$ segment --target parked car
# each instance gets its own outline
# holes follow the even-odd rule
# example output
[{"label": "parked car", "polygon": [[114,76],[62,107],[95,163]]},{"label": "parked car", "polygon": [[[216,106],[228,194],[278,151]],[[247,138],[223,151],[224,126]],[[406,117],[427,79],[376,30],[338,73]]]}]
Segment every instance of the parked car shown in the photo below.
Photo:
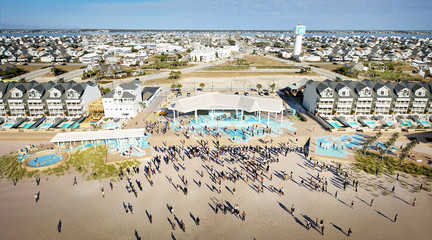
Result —
[{"label": "parked car", "polygon": [[233,94],[238,95],[239,95],[239,92],[236,92]]},{"label": "parked car", "polygon": [[248,92],[244,92],[244,95],[247,96],[250,94]]},{"label": "parked car", "polygon": [[266,96],[269,96],[269,93],[268,92],[264,92],[265,97]]},{"label": "parked car", "polygon": [[159,110],[156,114],[159,116],[167,115],[168,114],[168,110],[166,109],[161,109],[163,110]]}]

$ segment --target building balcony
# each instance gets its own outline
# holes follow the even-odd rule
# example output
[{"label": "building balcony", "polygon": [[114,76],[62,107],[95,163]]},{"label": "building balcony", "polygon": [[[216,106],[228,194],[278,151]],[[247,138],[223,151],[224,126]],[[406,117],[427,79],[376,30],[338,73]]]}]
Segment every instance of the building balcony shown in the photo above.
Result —
[{"label": "building balcony", "polygon": [[24,105],[22,104],[12,104],[14,105],[9,105],[9,108],[12,109],[24,109]]}]

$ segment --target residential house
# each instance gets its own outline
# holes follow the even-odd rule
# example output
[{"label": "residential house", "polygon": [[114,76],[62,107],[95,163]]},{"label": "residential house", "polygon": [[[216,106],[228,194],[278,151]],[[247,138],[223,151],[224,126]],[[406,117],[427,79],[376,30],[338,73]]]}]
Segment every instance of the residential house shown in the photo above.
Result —
[{"label": "residential house", "polygon": [[104,109],[105,117],[124,118],[132,118],[136,116],[140,110],[140,103],[142,100],[140,84],[138,80],[134,80],[129,83],[121,84],[109,93],[102,97],[102,101]]}]

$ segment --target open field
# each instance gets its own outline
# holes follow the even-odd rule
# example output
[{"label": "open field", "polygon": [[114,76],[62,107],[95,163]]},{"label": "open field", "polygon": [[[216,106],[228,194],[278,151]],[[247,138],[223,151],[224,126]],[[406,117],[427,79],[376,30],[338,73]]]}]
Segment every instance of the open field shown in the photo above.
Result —
[{"label": "open field", "polygon": [[30,72],[44,68],[51,66],[51,64],[46,64],[48,65],[17,65],[17,68],[20,68],[26,71]]},{"label": "open field", "polygon": [[291,66],[285,63],[261,56],[257,55],[248,55],[243,58],[243,59],[247,60],[247,61],[252,63],[253,66]]},{"label": "open field", "polygon": [[[221,83],[226,80],[228,84],[233,80],[227,80],[227,78],[237,78],[241,79],[246,78],[252,78],[257,79],[266,78],[270,79],[273,77],[282,78],[286,77],[293,78],[298,78],[297,81],[304,77],[320,77],[320,75],[312,72],[306,74],[300,74],[293,72],[192,72],[190,73],[182,74],[181,78],[177,80],[173,80],[168,78],[169,77],[148,80],[143,83],[143,85],[157,85],[164,84],[169,85],[175,82],[184,83],[186,82],[205,81],[201,79],[211,79]],[[197,78],[202,80],[196,80]]]},{"label": "open field", "polygon": [[312,66],[328,70],[333,71],[341,67],[343,67],[343,65],[342,64],[332,65],[334,64],[326,65],[315,65],[311,64]]}]

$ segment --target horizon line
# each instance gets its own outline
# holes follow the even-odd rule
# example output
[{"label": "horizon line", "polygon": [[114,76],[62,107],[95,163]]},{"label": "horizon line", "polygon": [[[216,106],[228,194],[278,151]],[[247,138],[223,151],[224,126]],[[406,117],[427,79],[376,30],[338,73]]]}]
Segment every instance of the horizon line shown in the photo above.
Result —
[{"label": "horizon line", "polygon": [[[13,32],[14,31],[59,31],[57,32],[66,31],[72,31],[91,32],[89,31],[100,32],[108,31],[111,32],[123,32],[132,31],[130,32],[139,31],[178,31],[182,32],[193,31],[198,31],[223,32],[236,32],[234,31],[243,32],[294,32],[294,30],[272,29],[273,30],[267,29],[268,30],[262,29],[132,29],[110,28],[45,28],[47,29],[39,28],[30,29],[20,28],[0,28],[0,32],[7,31]],[[307,32],[330,32],[334,31],[343,32],[426,32],[424,33],[432,32],[432,30],[408,30],[382,29],[348,29],[340,30],[342,29],[321,30],[315,29],[317,30],[311,29],[313,30],[307,30]]]}]

